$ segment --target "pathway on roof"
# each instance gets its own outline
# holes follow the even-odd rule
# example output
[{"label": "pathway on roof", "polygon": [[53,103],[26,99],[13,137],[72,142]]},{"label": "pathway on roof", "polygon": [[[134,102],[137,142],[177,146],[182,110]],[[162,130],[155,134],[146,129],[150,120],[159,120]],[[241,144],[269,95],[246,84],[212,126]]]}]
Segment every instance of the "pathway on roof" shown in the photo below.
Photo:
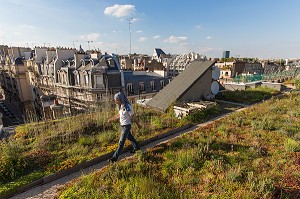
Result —
[{"label": "pathway on roof", "polygon": [[[29,190],[25,192],[12,197],[14,199],[22,199],[26,198],[31,199],[51,199],[55,198],[56,195],[59,188],[63,186],[67,183],[74,179],[81,177],[82,175],[86,175],[94,171],[101,169],[109,164],[107,161],[104,161],[100,163],[87,168],[83,170],[61,178],[43,185],[42,186],[38,186]],[[141,146],[142,150],[146,150],[147,149],[155,146],[159,144],[167,142],[185,133],[191,132],[201,127],[204,127],[222,118],[226,117],[234,112],[242,110],[246,108],[242,108],[237,110],[230,113],[227,113],[212,119],[204,123],[199,124],[192,126],[192,127],[182,131],[156,141],[150,143],[142,147]],[[119,156],[119,161],[125,158],[132,156],[133,155],[128,152]]]}]

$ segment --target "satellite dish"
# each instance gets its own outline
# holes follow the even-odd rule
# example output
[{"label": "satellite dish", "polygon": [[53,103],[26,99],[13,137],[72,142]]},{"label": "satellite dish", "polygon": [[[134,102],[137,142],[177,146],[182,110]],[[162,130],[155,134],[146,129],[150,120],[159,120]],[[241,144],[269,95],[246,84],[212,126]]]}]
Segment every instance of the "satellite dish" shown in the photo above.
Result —
[{"label": "satellite dish", "polygon": [[213,66],[215,67],[212,67],[212,76],[213,80],[218,80],[220,76],[220,70],[217,66]]},{"label": "satellite dish", "polygon": [[211,92],[214,96],[215,95],[219,92],[219,83],[217,81],[213,81],[211,85]]}]

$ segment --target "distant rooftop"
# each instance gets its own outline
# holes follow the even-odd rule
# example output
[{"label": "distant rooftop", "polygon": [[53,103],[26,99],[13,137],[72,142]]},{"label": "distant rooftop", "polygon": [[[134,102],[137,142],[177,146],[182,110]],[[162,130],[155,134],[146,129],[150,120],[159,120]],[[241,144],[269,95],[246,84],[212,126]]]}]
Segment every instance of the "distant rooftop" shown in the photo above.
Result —
[{"label": "distant rooftop", "polygon": [[148,80],[159,79],[163,77],[155,73],[151,72],[145,72],[145,74],[139,74],[135,73],[132,71],[124,71],[124,79],[126,80],[135,81],[139,81]]},{"label": "distant rooftop", "polygon": [[155,48],[155,50],[154,50],[157,55],[158,59],[160,56],[160,55],[164,54],[165,56],[165,52],[161,49],[159,48]]}]

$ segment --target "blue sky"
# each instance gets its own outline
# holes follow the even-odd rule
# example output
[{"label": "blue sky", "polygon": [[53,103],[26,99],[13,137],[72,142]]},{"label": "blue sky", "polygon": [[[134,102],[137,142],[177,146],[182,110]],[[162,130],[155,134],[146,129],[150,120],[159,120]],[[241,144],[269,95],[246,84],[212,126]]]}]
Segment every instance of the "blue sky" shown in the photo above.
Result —
[{"label": "blue sky", "polygon": [[88,50],[88,41],[94,41],[89,43],[91,49],[95,48],[107,53],[129,54],[129,29],[127,19],[134,18],[131,25],[132,39],[132,52],[152,54],[154,48],[161,48],[167,53],[175,54],[193,52],[204,54],[209,57],[221,57],[224,50],[231,50],[231,56],[267,58],[290,58],[299,57],[300,51],[300,0],[294,0],[184,0],[118,0],[24,0],[1,0],[0,13],[0,44],[19,46],[60,46],[69,47],[82,45],[83,49]]}]

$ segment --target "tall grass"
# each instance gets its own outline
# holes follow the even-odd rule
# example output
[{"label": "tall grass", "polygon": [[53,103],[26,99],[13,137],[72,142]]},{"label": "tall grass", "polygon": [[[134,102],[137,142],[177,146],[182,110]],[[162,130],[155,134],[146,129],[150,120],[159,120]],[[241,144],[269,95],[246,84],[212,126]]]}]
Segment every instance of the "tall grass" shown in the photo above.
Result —
[{"label": "tall grass", "polygon": [[[162,144],[146,151],[141,151],[133,157],[109,166],[101,170],[75,181],[62,189],[59,198],[82,197],[92,194],[86,198],[94,198],[98,196],[102,198],[296,198],[300,188],[299,169],[299,138],[297,141],[297,131],[292,134],[288,132],[287,125],[292,129],[299,128],[300,118],[292,112],[300,109],[300,94],[292,94],[268,101],[250,108],[192,132],[181,136],[167,143]],[[275,107],[285,106],[285,111],[278,113]]]},{"label": "tall grass", "polygon": [[[66,118],[62,118],[51,121],[37,122],[23,125],[16,128],[16,134],[5,141],[0,141],[0,188],[3,187],[3,191],[7,191],[7,187],[9,182],[17,181],[22,176],[24,180],[28,175],[28,183],[32,180],[29,173],[40,171],[46,175],[69,168],[77,164],[91,159],[108,152],[115,150],[117,146],[120,131],[118,121],[110,123],[106,121],[117,113],[115,107],[101,107],[100,109],[96,109],[87,114],[81,114]],[[135,111],[140,121],[143,125],[143,129],[138,129],[134,124],[132,130],[138,141],[160,134],[175,126],[178,122],[173,113],[159,113],[143,107],[134,106]],[[33,168],[33,162],[35,165]]]},{"label": "tall grass", "polygon": [[271,88],[265,87],[257,87],[255,88],[249,88],[245,90],[227,91],[220,93],[216,96],[217,98],[218,99],[225,100],[242,103],[248,104],[252,104],[252,103],[267,99],[271,97],[275,94],[277,94],[280,92],[276,90]]}]

